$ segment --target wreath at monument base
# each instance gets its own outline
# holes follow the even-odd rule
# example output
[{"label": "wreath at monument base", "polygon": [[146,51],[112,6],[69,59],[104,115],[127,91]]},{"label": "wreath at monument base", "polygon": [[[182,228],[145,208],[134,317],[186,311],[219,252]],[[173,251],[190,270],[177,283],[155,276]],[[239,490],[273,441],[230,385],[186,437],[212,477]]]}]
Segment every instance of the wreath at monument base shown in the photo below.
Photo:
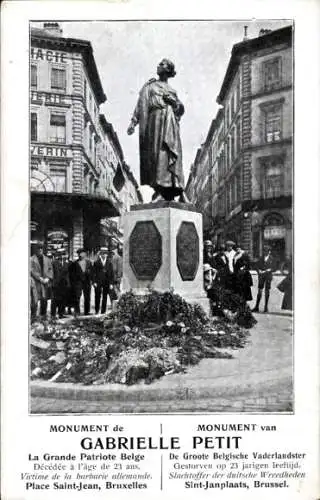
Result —
[{"label": "wreath at monument base", "polygon": [[186,371],[189,367],[198,363],[202,358],[231,358],[232,354],[221,349],[229,348],[235,349],[245,347],[248,335],[247,331],[224,318],[209,319],[199,305],[190,305],[177,294],[152,292],[146,298],[140,299],[130,293],[123,294],[118,303],[117,311],[108,316],[74,320],[67,323],[59,322],[36,323],[32,326],[31,347],[31,379],[42,379],[54,382],[69,382],[87,384],[117,383],[131,385],[144,380],[147,384],[163,376]]}]

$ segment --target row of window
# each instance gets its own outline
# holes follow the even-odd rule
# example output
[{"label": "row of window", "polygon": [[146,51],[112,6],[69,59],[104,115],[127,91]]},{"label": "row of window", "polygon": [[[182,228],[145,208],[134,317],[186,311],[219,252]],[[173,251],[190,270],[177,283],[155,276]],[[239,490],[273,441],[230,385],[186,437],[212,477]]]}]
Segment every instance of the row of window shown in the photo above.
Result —
[{"label": "row of window", "polygon": [[[275,158],[273,157],[262,162],[260,173],[260,196],[265,199],[276,198],[284,194],[284,166],[282,158]],[[218,200],[213,208],[216,212],[217,210],[220,215],[228,213],[242,201],[241,173],[239,171],[226,185],[224,191],[219,195]]]},{"label": "row of window", "polygon": [[[50,117],[49,142],[55,143],[59,143],[66,144],[66,118],[64,114],[51,113]],[[31,114],[31,125],[30,129],[31,141],[38,141],[38,117],[37,113],[33,112]]]},{"label": "row of window", "polygon": [[[282,61],[281,57],[275,57],[268,61],[264,61],[262,71],[263,69],[263,88],[266,92],[280,87],[282,82]],[[225,110],[225,114],[226,128],[228,129],[232,121],[234,116],[237,112],[239,108],[241,99],[240,77],[237,82],[235,90]]]},{"label": "row of window", "polygon": [[233,127],[228,137],[226,144],[226,150],[227,168],[230,168],[233,162],[237,156],[240,152],[241,148],[241,128],[240,119],[238,119],[236,124]]},{"label": "row of window", "polygon": [[277,88],[281,85],[282,75],[282,71],[281,57],[276,57],[263,63],[264,83],[264,87],[266,91],[271,90]]},{"label": "row of window", "polygon": [[228,106],[226,107],[225,114],[226,128],[228,129],[232,121],[234,116],[237,112],[240,106],[241,97],[240,84],[240,78],[239,76],[236,86],[235,90],[232,96]]},{"label": "row of window", "polygon": [[240,172],[237,173],[237,174],[233,176],[226,186],[225,192],[226,194],[226,210],[228,214],[232,209],[236,207],[241,200],[241,179]]},{"label": "row of window", "polygon": [[[50,113],[50,124],[48,138],[48,142],[62,144],[66,144],[66,116],[62,113]],[[96,136],[92,126],[85,124],[84,133],[84,140],[91,160],[96,166],[97,162],[97,158],[98,150]],[[38,123],[38,116],[36,112],[31,112],[30,135],[32,142],[36,142],[39,140]],[[104,152],[105,158],[110,157],[107,153],[107,145],[104,145]]]},{"label": "row of window", "polygon": [[65,166],[53,163],[49,163],[48,174],[49,175],[45,175],[38,171],[39,166],[39,162],[33,159],[31,167],[33,171],[31,178],[31,189],[39,191],[62,192],[68,192],[67,183],[67,170]]},{"label": "row of window", "polygon": [[[66,69],[52,66],[50,73],[50,86],[52,90],[66,91],[67,87],[67,78]],[[98,108],[94,100],[91,92],[87,88],[87,82],[84,78],[84,100],[87,108],[96,118],[98,115]],[[31,74],[30,78],[31,82],[31,88],[38,88],[38,68],[36,64],[31,64]]]},{"label": "row of window", "polygon": [[[55,67],[51,67],[50,76],[50,86],[52,90],[66,90],[67,86],[66,69]],[[36,64],[31,64],[31,88],[38,88],[38,68]]]},{"label": "row of window", "polygon": [[271,158],[264,162],[263,166],[260,186],[261,196],[264,198],[275,198],[280,196],[283,194],[284,182],[284,169],[283,160],[280,158]]},{"label": "row of window", "polygon": [[273,142],[280,141],[282,137],[281,128],[282,130],[282,118],[281,120],[282,111],[281,106],[276,106],[265,110],[264,115],[264,124],[265,136],[264,138],[265,142],[269,143]]},{"label": "row of window", "polygon": [[86,78],[84,78],[84,101],[86,106],[90,113],[94,115],[95,119],[97,118],[98,114],[98,108],[92,96],[92,94],[89,89],[89,92],[87,87],[88,87]]},{"label": "row of window", "polygon": [[[273,106],[264,110],[263,119],[263,131],[262,142],[268,143],[279,142],[282,138],[282,109],[280,105],[278,106]],[[238,119],[236,125],[232,129],[226,143],[226,167],[230,168],[233,162],[241,150],[241,128],[240,119]],[[221,172],[222,176],[225,172]]]},{"label": "row of window", "polygon": [[[67,167],[51,163],[49,165],[49,169],[48,176],[45,177],[45,180],[42,180],[43,187],[40,186],[41,182],[40,180],[36,186],[34,181],[32,188],[42,191],[64,192],[68,192],[67,182]],[[84,167],[85,171],[84,180],[84,192],[90,194],[96,194],[99,186],[99,181],[91,174],[88,168]],[[105,176],[104,174],[103,179],[106,184],[106,189],[110,184],[110,179]],[[38,162],[33,162],[31,169],[38,170]],[[33,174],[33,178],[37,177]],[[50,185],[47,185],[49,181]]]}]

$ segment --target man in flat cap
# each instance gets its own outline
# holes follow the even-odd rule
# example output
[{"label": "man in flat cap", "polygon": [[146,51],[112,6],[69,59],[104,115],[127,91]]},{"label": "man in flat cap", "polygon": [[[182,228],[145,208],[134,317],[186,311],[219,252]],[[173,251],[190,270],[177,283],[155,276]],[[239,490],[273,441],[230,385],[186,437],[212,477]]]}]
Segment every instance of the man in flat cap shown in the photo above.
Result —
[{"label": "man in flat cap", "polygon": [[51,287],[53,276],[53,272],[52,263],[50,259],[45,255],[43,249],[44,246],[42,242],[37,242],[33,245],[34,247],[34,253],[31,257],[31,265],[30,265],[32,281],[35,287],[36,291],[37,300],[40,300],[40,316],[45,319],[47,312],[47,302],[50,297],[51,291]]},{"label": "man in flat cap", "polygon": [[87,257],[86,250],[83,248],[77,249],[78,259],[70,265],[69,270],[70,279],[73,297],[74,299],[74,309],[75,315],[80,315],[80,300],[83,293],[84,299],[84,314],[89,316],[90,312],[91,282],[92,266],[90,261]]},{"label": "man in flat cap", "polygon": [[211,240],[205,240],[204,243],[203,258],[203,262],[204,264],[208,264],[212,267],[214,267],[214,261],[213,242],[212,244]]},{"label": "man in flat cap", "polygon": [[[95,291],[95,311],[97,315],[100,311],[100,304],[101,306],[101,314],[105,314],[107,305],[107,298],[113,288],[114,284],[114,273],[110,253],[108,247],[101,247],[99,253],[98,257],[95,261],[93,265],[93,269],[92,278]],[[102,297],[102,305],[101,302],[101,295]]]}]

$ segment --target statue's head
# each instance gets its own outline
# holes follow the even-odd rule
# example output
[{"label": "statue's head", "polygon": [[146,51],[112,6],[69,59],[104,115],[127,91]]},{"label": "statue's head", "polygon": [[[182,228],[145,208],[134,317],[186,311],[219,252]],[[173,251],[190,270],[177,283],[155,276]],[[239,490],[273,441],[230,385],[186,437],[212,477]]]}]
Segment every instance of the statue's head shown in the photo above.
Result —
[{"label": "statue's head", "polygon": [[164,73],[166,73],[168,77],[174,77],[176,74],[174,63],[168,59],[165,58],[161,60],[161,61],[158,65],[157,69],[157,73],[159,76]]}]

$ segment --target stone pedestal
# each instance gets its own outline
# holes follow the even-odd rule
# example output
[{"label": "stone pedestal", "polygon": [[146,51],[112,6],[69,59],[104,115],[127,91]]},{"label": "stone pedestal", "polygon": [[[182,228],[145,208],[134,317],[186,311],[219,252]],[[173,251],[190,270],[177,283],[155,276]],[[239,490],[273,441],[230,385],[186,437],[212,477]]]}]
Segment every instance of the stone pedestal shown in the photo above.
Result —
[{"label": "stone pedestal", "polygon": [[198,213],[194,206],[172,201],[159,202],[132,206],[130,211],[124,215],[123,281],[123,288],[124,292],[131,290],[136,294],[146,294],[151,286],[155,291],[163,292],[172,289],[187,301],[200,304],[208,313],[209,309],[209,303],[203,288],[203,256],[202,233],[202,214]]}]

